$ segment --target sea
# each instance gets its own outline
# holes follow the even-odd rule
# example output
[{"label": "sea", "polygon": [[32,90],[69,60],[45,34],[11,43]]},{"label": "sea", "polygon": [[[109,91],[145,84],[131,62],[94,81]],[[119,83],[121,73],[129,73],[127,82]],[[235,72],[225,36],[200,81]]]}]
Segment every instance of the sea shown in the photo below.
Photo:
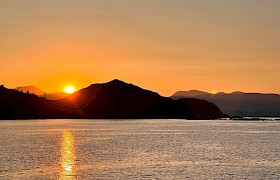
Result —
[{"label": "sea", "polygon": [[244,121],[222,120],[102,120],[16,120],[10,121],[6,120],[0,121],[0,179],[64,179],[68,180],[79,179],[255,179],[280,179],[280,121]]}]

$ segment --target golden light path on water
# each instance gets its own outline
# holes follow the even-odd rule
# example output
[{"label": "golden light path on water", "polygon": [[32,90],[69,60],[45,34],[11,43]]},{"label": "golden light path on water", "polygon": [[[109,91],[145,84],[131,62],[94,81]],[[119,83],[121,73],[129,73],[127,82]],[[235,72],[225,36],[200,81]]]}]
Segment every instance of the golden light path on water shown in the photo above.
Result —
[{"label": "golden light path on water", "polygon": [[63,134],[61,150],[61,172],[60,179],[66,180],[70,180],[75,179],[75,169],[72,167],[74,167],[75,159],[74,140],[74,138],[71,132],[67,131],[64,131]]}]

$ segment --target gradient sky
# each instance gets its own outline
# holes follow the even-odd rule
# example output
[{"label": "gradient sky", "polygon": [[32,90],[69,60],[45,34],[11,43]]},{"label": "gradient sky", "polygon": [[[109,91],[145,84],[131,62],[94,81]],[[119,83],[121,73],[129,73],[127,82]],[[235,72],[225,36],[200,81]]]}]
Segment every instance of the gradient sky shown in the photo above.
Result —
[{"label": "gradient sky", "polygon": [[79,89],[94,83],[105,82],[117,78],[160,93],[162,95],[168,96],[179,90],[197,89],[207,91],[220,91],[229,92],[237,90],[248,92],[269,92],[280,93],[280,0],[274,0],[113,0],[0,0],[0,83],[10,88],[26,85],[34,85],[48,92],[62,91],[66,84],[72,84]]}]

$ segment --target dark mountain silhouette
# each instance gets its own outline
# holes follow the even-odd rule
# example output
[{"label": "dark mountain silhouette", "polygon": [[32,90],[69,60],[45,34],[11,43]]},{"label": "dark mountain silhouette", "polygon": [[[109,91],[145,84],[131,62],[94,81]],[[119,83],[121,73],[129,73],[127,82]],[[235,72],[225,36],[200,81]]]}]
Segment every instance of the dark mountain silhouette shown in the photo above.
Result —
[{"label": "dark mountain silhouette", "polygon": [[0,115],[0,119],[10,119],[59,118],[69,118],[110,119],[138,119],[140,118],[147,119],[214,119],[223,117],[227,117],[214,104],[206,101],[190,98],[175,100],[167,97],[163,97],[156,93],[151,91],[145,90],[132,84],[128,84],[119,80],[114,80],[107,83],[101,84],[94,84],[60,100],[48,100],[29,94],[22,93],[14,90],[7,89],[3,87],[0,88],[0,104],[1,110]]},{"label": "dark mountain silhouette", "polygon": [[209,117],[203,116],[206,119],[214,119],[225,115],[218,109],[213,109],[213,104],[205,101],[193,100],[187,103],[183,100],[179,101],[175,101],[169,98],[160,96],[160,95],[154,92],[143,89],[134,85],[117,80],[114,80],[107,83],[101,84],[94,84],[71,95],[59,101],[59,106],[75,109],[80,109],[80,112],[88,118],[163,118],[172,118],[176,119],[180,118],[195,119],[203,114],[204,110],[198,111],[190,111],[193,109],[197,109],[200,103],[208,104],[205,108],[210,108],[208,109],[214,113],[209,113]]},{"label": "dark mountain silhouette", "polygon": [[276,94],[272,94],[250,93],[246,93],[238,91],[228,94],[225,93],[209,94],[190,96],[187,94],[181,94],[178,96],[176,92],[171,98],[174,99],[178,99],[182,98],[191,97],[208,101],[212,102],[218,106],[221,110],[223,112],[231,116],[252,116],[271,117],[275,116],[276,117],[280,117],[280,95]]}]

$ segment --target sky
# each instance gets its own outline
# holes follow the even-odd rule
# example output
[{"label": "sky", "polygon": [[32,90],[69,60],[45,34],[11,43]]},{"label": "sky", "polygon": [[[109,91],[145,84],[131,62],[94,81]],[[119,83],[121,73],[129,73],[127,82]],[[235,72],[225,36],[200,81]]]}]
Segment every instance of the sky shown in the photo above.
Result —
[{"label": "sky", "polygon": [[238,90],[247,92],[280,93],[280,0],[132,0],[8,0],[0,0],[0,83],[9,88],[28,85],[33,85],[47,92],[61,92],[67,84],[72,84],[78,89],[86,87],[91,84],[107,82],[113,79],[119,79],[168,96],[179,90],[187,90],[196,89],[211,92],[230,92]]}]

